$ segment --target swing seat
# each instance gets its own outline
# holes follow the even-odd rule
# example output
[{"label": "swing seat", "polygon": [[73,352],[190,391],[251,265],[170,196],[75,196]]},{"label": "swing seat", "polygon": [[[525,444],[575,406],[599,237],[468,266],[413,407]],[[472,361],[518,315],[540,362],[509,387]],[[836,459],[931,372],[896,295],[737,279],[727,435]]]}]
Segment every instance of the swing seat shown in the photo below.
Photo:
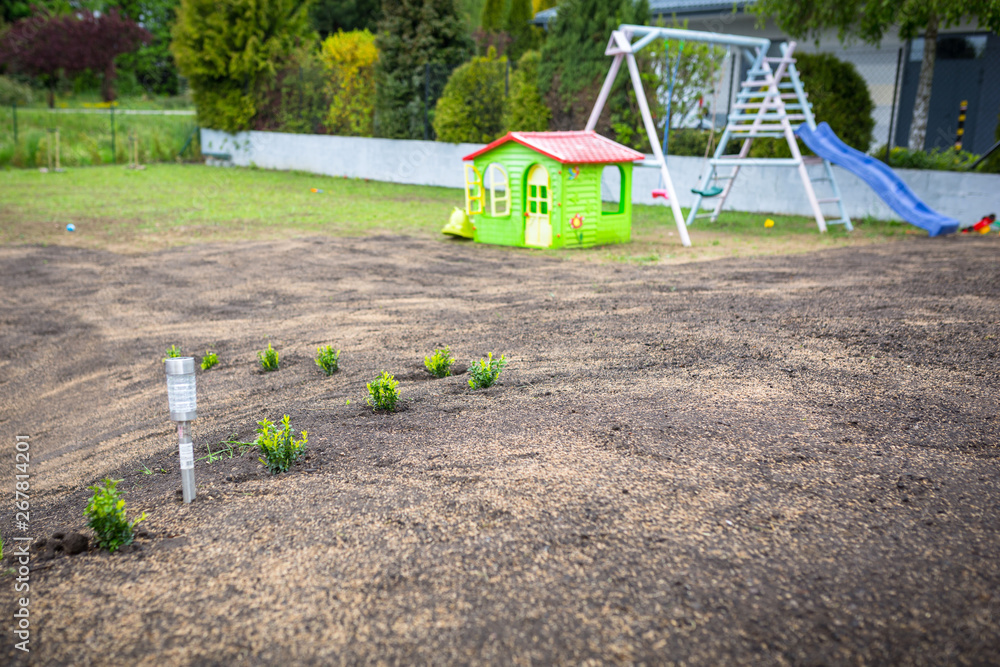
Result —
[{"label": "swing seat", "polygon": [[723,188],[716,186],[711,187],[700,190],[696,188],[692,188],[691,192],[702,196],[708,198],[717,196],[723,192]]},{"label": "swing seat", "polygon": [[656,189],[652,191],[652,199],[661,198],[665,200],[669,200],[668,192],[664,189]]}]

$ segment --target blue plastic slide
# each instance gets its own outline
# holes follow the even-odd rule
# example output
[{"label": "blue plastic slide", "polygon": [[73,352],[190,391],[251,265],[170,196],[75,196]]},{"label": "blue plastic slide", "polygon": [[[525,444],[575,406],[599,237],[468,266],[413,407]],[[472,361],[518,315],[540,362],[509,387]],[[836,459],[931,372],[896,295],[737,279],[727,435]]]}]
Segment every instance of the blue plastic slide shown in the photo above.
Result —
[{"label": "blue plastic slide", "polygon": [[844,144],[835,134],[826,122],[821,122],[814,131],[804,123],[795,132],[815,154],[848,170],[863,180],[905,221],[928,231],[930,237],[957,232],[960,222],[936,212],[919,199],[891,168],[876,158],[867,155]]}]

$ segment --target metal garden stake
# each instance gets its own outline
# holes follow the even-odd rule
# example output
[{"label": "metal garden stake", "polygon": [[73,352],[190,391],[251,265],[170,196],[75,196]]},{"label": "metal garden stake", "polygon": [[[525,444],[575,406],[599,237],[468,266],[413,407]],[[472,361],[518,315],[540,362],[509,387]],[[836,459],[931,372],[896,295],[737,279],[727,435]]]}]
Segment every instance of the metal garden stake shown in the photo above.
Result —
[{"label": "metal garden stake", "polygon": [[196,495],[193,448],[191,433],[191,423],[197,416],[196,407],[196,391],[195,362],[193,357],[177,357],[165,359],[169,407],[171,420],[177,423],[179,446],[179,454],[184,504],[192,502]]}]

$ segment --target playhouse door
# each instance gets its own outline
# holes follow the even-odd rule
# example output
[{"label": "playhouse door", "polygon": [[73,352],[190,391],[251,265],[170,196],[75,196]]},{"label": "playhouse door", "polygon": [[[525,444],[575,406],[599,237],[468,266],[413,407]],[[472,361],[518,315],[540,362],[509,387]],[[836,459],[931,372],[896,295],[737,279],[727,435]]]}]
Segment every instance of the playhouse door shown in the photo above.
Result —
[{"label": "playhouse door", "polygon": [[552,242],[552,231],[550,219],[549,175],[547,170],[541,165],[534,165],[529,172],[527,182],[525,238],[525,245],[533,247],[550,247]]}]

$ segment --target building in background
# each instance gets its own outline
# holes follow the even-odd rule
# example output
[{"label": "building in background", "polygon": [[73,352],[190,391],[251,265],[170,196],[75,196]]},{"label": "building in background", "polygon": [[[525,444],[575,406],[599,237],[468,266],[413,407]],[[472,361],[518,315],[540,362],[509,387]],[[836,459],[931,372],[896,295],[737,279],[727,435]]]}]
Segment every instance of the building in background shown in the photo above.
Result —
[{"label": "building in background", "polygon": [[[1000,35],[979,30],[973,23],[940,30],[925,148],[946,148],[954,145],[963,101],[967,107],[964,129],[963,149],[976,153],[983,153],[994,143],[1000,108]],[[875,106],[873,117],[876,122],[873,147],[886,144],[892,126],[892,145],[906,146],[923,52],[923,38],[902,41],[896,32],[887,33],[878,48],[859,41],[843,45],[831,29],[817,44],[807,40],[799,41],[798,50],[805,52],[827,52],[854,64],[867,83]],[[669,22],[673,16],[679,21],[687,20],[689,29],[739,35],[764,36],[777,43],[791,39],[769,20],[763,29],[757,27],[757,16],[748,10],[755,0],[649,0],[651,15]],[[533,22],[545,28],[559,10],[555,8],[537,13]],[[727,74],[723,89],[733,89],[742,77]],[[720,100],[720,107],[727,112],[728,100]]]}]

